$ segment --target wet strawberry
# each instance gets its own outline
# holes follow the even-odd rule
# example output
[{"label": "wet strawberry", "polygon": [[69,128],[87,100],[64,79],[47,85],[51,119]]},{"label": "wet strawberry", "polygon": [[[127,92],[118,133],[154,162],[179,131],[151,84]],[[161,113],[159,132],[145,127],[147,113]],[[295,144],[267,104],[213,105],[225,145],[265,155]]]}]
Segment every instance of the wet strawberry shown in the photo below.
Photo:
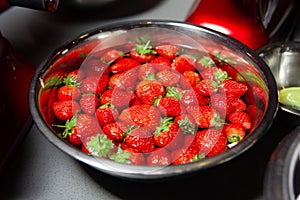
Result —
[{"label": "wet strawberry", "polygon": [[151,105],[154,103],[157,98],[164,96],[165,92],[165,88],[163,84],[155,80],[144,80],[139,82],[136,88],[136,92],[135,90],[137,96],[143,103]]},{"label": "wet strawberry", "polygon": [[67,100],[65,101],[61,101],[55,102],[52,104],[52,108],[56,117],[60,119],[65,121],[71,119],[74,115],[80,111],[80,105],[75,101],[71,100]]},{"label": "wet strawberry", "polygon": [[83,80],[81,84],[81,92],[84,93],[93,93],[97,95],[98,96],[102,94],[106,89],[108,85],[109,81],[109,76],[107,75],[102,75],[101,77],[93,76],[88,77]]},{"label": "wet strawberry", "polygon": [[109,86],[111,89],[118,88],[116,89],[127,90],[131,90],[135,89],[137,80],[137,72],[136,68],[130,70],[115,74],[112,75],[109,80]]},{"label": "wet strawberry", "polygon": [[240,142],[245,136],[245,132],[244,128],[236,124],[226,124],[225,126],[224,124],[223,131],[226,136],[229,143],[233,143]]},{"label": "wet strawberry", "polygon": [[183,108],[179,100],[172,96],[167,96],[160,98],[158,101],[157,106],[162,115],[167,116],[174,117],[180,114],[185,112],[184,106]]},{"label": "wet strawberry", "polygon": [[129,54],[130,54],[131,57],[141,63],[145,63],[150,61],[151,60],[155,57],[156,51],[152,49],[151,42],[152,41],[148,40],[144,43],[136,44],[134,49],[130,50]]},{"label": "wet strawberry", "polygon": [[113,106],[110,104],[105,104],[101,106],[96,110],[96,116],[101,127],[103,127],[105,124],[115,122],[118,117],[119,113],[117,109]]},{"label": "wet strawberry", "polygon": [[190,89],[200,82],[201,78],[199,74],[200,73],[198,73],[194,71],[185,71],[182,75],[180,80],[180,84],[181,88],[186,89]]},{"label": "wet strawberry", "polygon": [[81,92],[79,88],[73,85],[64,85],[58,89],[58,91],[57,96],[59,101],[73,100],[77,100],[81,96]]},{"label": "wet strawberry", "polygon": [[118,119],[123,122],[124,122],[129,125],[132,125],[136,127],[142,126],[140,127],[147,127],[151,130],[155,130],[158,125],[159,127],[160,121],[160,114],[159,110],[155,107],[147,104],[142,104],[140,105],[135,105],[125,109],[121,112]]},{"label": "wet strawberry", "polygon": [[144,165],[146,164],[146,160],[144,154],[140,152],[134,148],[129,147],[126,145],[123,144],[119,146],[118,151],[114,154],[110,155],[110,159],[119,163],[129,164],[138,165]]},{"label": "wet strawberry", "polygon": [[193,105],[195,106],[200,105],[198,106],[207,105],[210,101],[209,97],[207,97],[203,96],[196,92],[192,89],[191,90],[187,90],[183,91],[182,98],[180,99],[181,103],[185,106],[189,106]]},{"label": "wet strawberry", "polygon": [[95,94],[91,93],[89,93],[81,96],[79,103],[81,107],[82,112],[87,113],[85,114],[93,115],[98,107],[99,103],[99,99],[98,98]]},{"label": "wet strawberry", "polygon": [[195,59],[193,57],[186,55],[180,55],[174,58],[172,63],[171,66],[172,69],[178,71],[180,73],[184,73],[186,71],[194,71],[195,69]]},{"label": "wet strawberry", "polygon": [[155,65],[147,63],[146,63],[142,65],[141,65],[138,70],[138,79],[141,80],[147,79],[147,77],[152,76],[154,76],[156,74],[156,70]]},{"label": "wet strawberry", "polygon": [[162,56],[158,56],[154,58],[149,62],[152,64],[156,64],[164,66],[171,67],[171,62],[169,58]]},{"label": "wet strawberry", "polygon": [[76,85],[82,81],[86,76],[85,72],[81,69],[77,69],[72,71],[66,76],[66,78],[64,80],[64,84],[67,85]]},{"label": "wet strawberry", "polygon": [[242,127],[246,130],[252,129],[251,128],[251,120],[249,116],[246,112],[240,111],[238,112],[234,112],[227,116],[228,120],[228,121],[234,124],[236,124]]},{"label": "wet strawberry", "polygon": [[169,152],[166,149],[162,148],[158,148],[154,150],[156,151],[151,152],[147,157],[147,165],[152,166],[166,166],[170,165],[172,160],[171,161],[171,156]]},{"label": "wet strawberry", "polygon": [[125,57],[121,59],[114,63],[110,66],[110,70],[111,72],[117,74],[115,73],[120,73],[134,68],[139,66],[140,64],[141,63],[133,59],[128,57]]},{"label": "wet strawberry", "polygon": [[199,149],[195,144],[194,146],[193,144],[188,147],[184,147],[173,152],[172,151],[171,157],[172,155],[172,163],[173,165],[186,164],[192,162],[198,161],[206,157],[205,156],[204,154],[199,154]]},{"label": "wet strawberry", "polygon": [[188,106],[186,109],[188,114],[190,115],[198,126],[198,127],[203,128],[215,127],[219,127],[222,125],[223,121],[218,114],[215,109],[214,109],[210,106]]},{"label": "wet strawberry", "polygon": [[87,76],[102,76],[103,74],[107,74],[109,73],[108,64],[104,63],[99,59],[90,59],[84,63],[84,70]]},{"label": "wet strawberry", "polygon": [[109,137],[107,138],[111,138],[116,141],[121,141],[123,140],[126,133],[129,129],[127,125],[121,122],[110,122],[112,123],[108,123],[104,124],[102,128],[104,133]]},{"label": "wet strawberry", "polygon": [[177,72],[173,70],[169,69],[164,69],[162,70],[158,72],[157,72],[156,76],[156,80],[162,83],[165,87],[174,86],[178,83],[179,83],[180,79],[180,74]]},{"label": "wet strawberry", "polygon": [[202,71],[208,68],[215,66],[215,63],[213,59],[209,56],[202,56],[198,58],[197,57],[196,63],[197,69],[200,71]]},{"label": "wet strawberry", "polygon": [[206,97],[209,97],[214,94],[218,91],[218,85],[215,81],[206,79],[201,80],[197,85],[196,83],[196,86],[194,88],[195,91],[199,94]]},{"label": "wet strawberry", "polygon": [[179,125],[176,123],[174,123],[173,118],[169,117],[166,117],[161,120],[160,126],[156,128],[156,130],[154,134],[154,140],[156,145],[160,147],[164,147],[170,150],[178,149],[178,148],[182,146],[183,136],[180,131]]},{"label": "wet strawberry", "polygon": [[126,135],[124,141],[127,146],[135,149],[141,152],[146,153],[152,152],[155,148],[155,144],[154,139],[152,134],[148,129],[144,127],[142,127],[134,129],[127,134]]},{"label": "wet strawberry", "polygon": [[169,59],[174,59],[177,54],[179,50],[179,47],[174,45],[159,45],[154,48],[158,55],[159,54],[161,56],[165,57]]},{"label": "wet strawberry", "polygon": [[124,52],[123,52],[119,50],[113,49],[111,50],[110,50],[103,55],[101,57],[101,59],[100,57],[101,62],[105,63],[109,65],[114,62],[120,59],[124,56]]},{"label": "wet strawberry", "polygon": [[209,129],[205,129],[197,132],[195,138],[195,144],[200,150],[199,152],[204,154],[209,157],[209,156],[213,156],[223,152],[226,150],[227,146],[227,139],[226,135],[222,132],[222,129],[219,129],[211,128]]},{"label": "wet strawberry", "polygon": [[223,80],[219,88],[219,91],[227,95],[231,95],[233,96],[240,97],[246,93],[248,89],[247,85],[241,82],[240,82],[233,80]]}]

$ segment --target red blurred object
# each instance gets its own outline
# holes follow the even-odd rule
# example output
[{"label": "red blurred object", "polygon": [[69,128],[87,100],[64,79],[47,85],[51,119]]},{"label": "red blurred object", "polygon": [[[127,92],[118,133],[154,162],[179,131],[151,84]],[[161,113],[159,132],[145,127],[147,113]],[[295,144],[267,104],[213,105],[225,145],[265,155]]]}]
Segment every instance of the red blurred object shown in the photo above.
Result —
[{"label": "red blurred object", "polygon": [[28,101],[28,94],[30,82],[35,70],[35,68],[14,52],[12,47],[8,40],[0,34],[0,69],[1,73],[0,82],[1,87],[0,90],[0,125],[1,129],[0,134],[0,175],[10,159],[32,124],[32,120],[30,115]]},{"label": "red blurred object", "polygon": [[1,12],[11,7],[12,6],[16,6],[41,10],[52,12],[56,11],[57,8],[59,3],[59,0],[0,0],[0,12]]},{"label": "red blurred object", "polygon": [[276,39],[286,37],[289,32],[290,34],[292,22],[294,20],[293,13],[294,15],[295,1],[293,0],[276,0],[278,1],[270,0],[197,0],[194,4],[186,20],[188,22],[209,28],[226,34],[238,40],[253,49],[257,49]]}]

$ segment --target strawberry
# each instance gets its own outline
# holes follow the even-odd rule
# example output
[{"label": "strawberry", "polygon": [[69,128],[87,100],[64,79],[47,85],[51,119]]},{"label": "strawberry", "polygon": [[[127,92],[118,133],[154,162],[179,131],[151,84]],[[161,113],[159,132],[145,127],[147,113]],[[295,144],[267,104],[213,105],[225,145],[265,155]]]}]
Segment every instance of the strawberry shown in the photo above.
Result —
[{"label": "strawberry", "polygon": [[170,69],[164,69],[158,72],[157,72],[156,76],[156,80],[162,83],[165,87],[174,86],[178,83],[179,83],[180,79],[180,74],[177,72],[168,68]]},{"label": "strawberry", "polygon": [[183,91],[182,98],[180,99],[181,103],[185,106],[192,106],[190,105],[199,106],[197,105],[201,106],[208,105],[208,104],[210,101],[209,97],[207,97],[203,96],[191,89],[192,90],[187,90]]},{"label": "strawberry", "polygon": [[123,52],[119,50],[114,49],[110,50],[103,55],[101,57],[101,59],[100,57],[101,62],[105,63],[109,65],[113,62],[114,62],[120,59],[124,56],[124,52]]},{"label": "strawberry", "polygon": [[130,70],[115,74],[112,75],[109,80],[109,86],[111,89],[118,88],[116,89],[128,90],[132,90],[136,87],[137,77],[137,72],[136,68]]},{"label": "strawberry", "polygon": [[82,81],[86,76],[85,72],[81,69],[78,69],[74,70],[68,73],[68,74],[64,80],[64,84],[67,85],[76,85]]},{"label": "strawberry", "polygon": [[172,63],[171,66],[172,69],[178,71],[180,73],[184,73],[186,71],[194,71],[195,69],[195,59],[192,57],[188,55],[180,55],[174,58]]},{"label": "strawberry", "polygon": [[140,152],[134,148],[128,147],[127,145],[121,144],[123,145],[119,145],[118,151],[114,154],[110,155],[109,158],[114,161],[120,163],[138,165],[142,165],[146,164],[146,160],[144,155]]},{"label": "strawberry", "polygon": [[42,110],[42,114],[48,124],[53,124],[56,120],[57,119],[54,113],[52,106],[54,102],[58,101],[57,97],[57,93],[58,89],[55,87],[51,88],[49,88],[44,90],[41,93],[39,97],[41,112]]},{"label": "strawberry", "polygon": [[161,120],[160,126],[156,128],[156,130],[154,134],[154,140],[156,145],[160,147],[165,147],[168,149],[172,150],[176,149],[181,146],[182,146],[183,137],[180,131],[179,125],[176,122],[175,124],[172,117],[166,117]]},{"label": "strawberry", "polygon": [[221,126],[223,122],[216,110],[214,109],[210,106],[188,106],[186,109],[188,114],[190,115],[198,126],[198,127],[203,128],[215,127],[219,127]]},{"label": "strawberry", "polygon": [[200,82],[201,79],[200,74],[194,71],[185,71],[182,75],[180,80],[180,84],[181,88],[186,89],[190,89]]},{"label": "strawberry", "polygon": [[152,130],[155,130],[158,125],[159,127],[160,121],[160,114],[159,110],[155,107],[147,104],[142,104],[140,105],[135,105],[125,109],[121,112],[118,118],[120,121],[124,122],[129,125],[132,125],[136,127],[142,126],[140,127],[147,127]]},{"label": "strawberry", "polygon": [[111,104],[117,108],[117,109],[121,109],[129,107],[136,98],[136,96],[134,92],[130,91],[126,91],[115,89],[113,89],[113,92],[111,98]]},{"label": "strawberry", "polygon": [[123,58],[117,61],[110,66],[110,70],[111,72],[117,74],[115,73],[120,73],[134,68],[139,66],[140,64],[141,63],[137,61],[132,58],[126,57],[124,58]]},{"label": "strawberry", "polygon": [[81,96],[81,92],[79,88],[73,85],[64,85],[58,89],[57,97],[59,101],[73,100],[77,100]]},{"label": "strawberry", "polygon": [[261,119],[263,115],[263,111],[258,107],[254,104],[252,105],[248,105],[245,112],[248,114],[251,120],[251,123],[252,127],[259,122],[260,122]]},{"label": "strawberry", "polygon": [[159,148],[154,151],[150,153],[149,154],[147,157],[147,165],[152,166],[167,166],[171,164],[171,156],[169,152],[165,149],[163,148]]},{"label": "strawberry", "polygon": [[223,131],[227,138],[228,142],[229,143],[233,143],[240,142],[245,136],[245,129],[242,127],[236,124],[225,124],[223,128]]},{"label": "strawberry", "polygon": [[130,50],[129,54],[130,54],[131,57],[141,63],[145,63],[150,61],[151,60],[155,57],[156,51],[152,49],[151,42],[152,41],[148,40],[144,43],[136,44],[134,49]]},{"label": "strawberry", "polygon": [[157,98],[164,96],[165,92],[165,87],[159,82],[155,80],[142,80],[144,81],[140,81],[137,86],[135,91],[137,96],[143,103],[151,105],[154,103]]},{"label": "strawberry", "polygon": [[199,153],[199,149],[196,145],[192,144],[188,147],[184,147],[175,151],[173,151],[171,155],[172,159],[172,163],[173,165],[186,164],[192,162],[198,161],[206,157],[204,155]]},{"label": "strawberry", "polygon": [[109,73],[108,64],[104,63],[99,59],[90,59],[84,63],[84,69],[87,76],[102,76],[103,74],[107,74]]},{"label": "strawberry", "polygon": [[171,62],[169,58],[162,56],[158,56],[154,58],[149,62],[152,64],[156,64],[164,66],[171,67]]},{"label": "strawberry", "polygon": [[174,45],[170,45],[166,44],[167,45],[160,45],[155,47],[154,49],[157,53],[158,54],[161,56],[165,57],[171,60],[172,59],[174,59],[177,54],[179,50],[179,47]]},{"label": "strawberry", "polygon": [[227,57],[219,53],[213,56],[213,59],[218,67],[223,70],[227,72],[230,77],[235,80],[236,80],[240,77],[238,77],[238,72],[234,69],[238,66],[235,66],[235,68],[232,67],[233,62]]},{"label": "strawberry", "polygon": [[76,144],[74,145],[79,145],[78,141],[82,141],[89,136],[96,135],[97,133],[101,133],[101,129],[97,120],[95,117],[87,114],[80,114],[73,116],[71,119],[66,121],[64,125],[54,125],[57,127],[64,128],[64,130],[61,134],[62,138],[72,138],[76,138]]},{"label": "strawberry", "polygon": [[201,95],[206,97],[210,97],[211,95],[216,93],[218,90],[218,85],[215,81],[206,79],[201,80],[198,84],[194,87],[195,92]]},{"label": "strawberry", "polygon": [[184,108],[181,105],[179,100],[172,96],[167,96],[160,98],[158,101],[157,106],[162,115],[167,116],[175,117],[176,116],[184,112]]},{"label": "strawberry", "polygon": [[83,80],[81,84],[81,92],[84,93],[93,93],[98,96],[102,94],[106,89],[107,85],[108,87],[109,80],[109,76],[104,74],[101,77],[93,76],[88,77]]},{"label": "strawberry", "polygon": [[220,70],[218,67],[214,66],[212,67],[206,68],[200,72],[201,78],[207,80],[215,80],[216,78],[215,79],[216,75],[214,74]]},{"label": "strawberry", "polygon": [[240,111],[238,112],[234,112],[227,116],[228,120],[228,121],[234,124],[238,125],[242,127],[246,130],[252,129],[251,128],[251,120],[249,116],[246,112]]},{"label": "strawberry", "polygon": [[231,95],[233,96],[240,97],[246,93],[248,89],[247,85],[241,82],[240,82],[233,80],[223,80],[219,88],[219,91],[227,95]]},{"label": "strawberry", "polygon": [[124,141],[127,146],[135,149],[139,151],[140,152],[147,153],[152,152],[155,148],[155,142],[152,134],[147,128],[143,127],[139,127],[132,130],[128,133],[126,135]]},{"label": "strawberry", "polygon": [[110,123],[104,124],[102,128],[104,133],[109,137],[107,138],[111,138],[116,141],[121,141],[123,140],[128,128],[127,128],[126,124],[125,124],[121,122],[112,122]]},{"label": "strawberry", "polygon": [[99,99],[98,98],[95,94],[89,93],[81,96],[79,103],[81,107],[82,112],[87,113],[85,114],[93,115],[98,107],[99,103]]},{"label": "strawberry", "polygon": [[55,116],[61,120],[65,121],[71,119],[74,115],[80,111],[80,105],[75,101],[71,100],[67,100],[65,101],[61,101],[55,102],[52,104],[52,108],[54,112]]},{"label": "strawberry", "polygon": [[116,109],[110,104],[105,104],[101,106],[96,110],[96,116],[101,127],[108,123],[115,122],[118,117],[119,113],[117,109]]},{"label": "strawberry", "polygon": [[197,57],[196,63],[197,69],[200,71],[202,71],[208,68],[215,66],[215,63],[213,59],[209,56],[202,56],[198,58]]},{"label": "strawberry", "polygon": [[207,129],[201,130],[196,133],[195,140],[195,145],[200,149],[200,153],[202,153],[209,157],[212,156],[213,156],[225,151],[227,146],[227,138],[225,134],[221,130],[213,128],[209,128],[211,129]]},{"label": "strawberry", "polygon": [[141,65],[138,70],[138,79],[141,80],[147,79],[148,76],[154,76],[156,72],[156,70],[155,65],[147,63],[146,63],[142,65]]}]

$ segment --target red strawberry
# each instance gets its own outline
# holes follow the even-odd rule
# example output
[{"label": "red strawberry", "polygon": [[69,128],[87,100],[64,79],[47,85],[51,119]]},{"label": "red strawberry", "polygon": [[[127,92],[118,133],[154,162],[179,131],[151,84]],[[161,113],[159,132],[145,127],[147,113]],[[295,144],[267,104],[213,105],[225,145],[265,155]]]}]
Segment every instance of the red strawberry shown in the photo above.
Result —
[{"label": "red strawberry", "polygon": [[251,120],[249,116],[246,112],[240,111],[238,112],[234,112],[227,116],[228,120],[228,121],[234,124],[236,124],[242,127],[246,130],[252,129],[251,128]]},{"label": "red strawberry", "polygon": [[96,110],[96,116],[98,120],[98,121],[102,128],[105,124],[109,123],[114,122],[115,122],[118,117],[119,113],[117,109],[116,109],[110,104],[105,104],[101,106]]},{"label": "red strawberry", "polygon": [[173,118],[168,117],[163,119],[162,120],[159,127],[157,127],[155,132],[154,135],[154,140],[157,146],[161,147],[165,147],[170,150],[173,150],[178,148],[182,146],[183,138],[183,136],[181,132],[180,131],[179,125],[176,123],[174,123]]},{"label": "red strawberry", "polygon": [[120,163],[138,165],[144,165],[146,164],[146,160],[144,155],[140,152],[134,148],[129,147],[123,143],[122,143],[121,147],[120,145],[117,152],[109,157],[110,159]]},{"label": "red strawberry", "polygon": [[169,152],[166,149],[162,148],[157,148],[157,149],[149,154],[147,158],[147,165],[152,166],[167,166],[171,164],[171,156]]},{"label": "red strawberry", "polygon": [[142,63],[144,63],[148,62],[154,58],[155,57],[156,51],[152,49],[152,48],[150,40],[149,40],[144,43],[138,44],[136,44],[134,49],[130,50],[130,52],[129,53],[132,58]]},{"label": "red strawberry", "polygon": [[183,89],[190,89],[200,82],[201,78],[199,74],[200,73],[198,73],[194,71],[185,71],[182,75],[181,77],[180,84]]},{"label": "red strawberry", "polygon": [[64,85],[58,89],[58,91],[57,96],[59,101],[73,100],[77,100],[81,96],[81,92],[79,88],[73,85]]},{"label": "red strawberry", "polygon": [[184,147],[173,152],[172,151],[171,157],[172,155],[172,163],[173,165],[186,164],[188,163],[197,161],[202,159],[205,157],[204,154],[199,154],[199,149],[195,144],[194,146],[193,144],[188,147]]},{"label": "red strawberry", "polygon": [[141,152],[146,153],[152,152],[155,148],[155,144],[154,139],[152,134],[148,129],[144,127],[142,127],[134,129],[128,133],[125,137],[124,141],[127,146],[135,149]]},{"label": "red strawberry", "polygon": [[216,82],[212,80],[204,79],[202,80],[197,84],[196,85],[194,88],[195,91],[199,94],[206,97],[209,97],[214,94],[218,91],[218,86]]},{"label": "red strawberry", "polygon": [[247,85],[244,83],[233,80],[223,80],[219,88],[219,91],[227,95],[231,95],[233,96],[240,97],[246,93],[248,89]]},{"label": "red strawberry", "polygon": [[164,69],[162,70],[158,72],[157,71],[156,78],[157,80],[162,83],[165,87],[174,86],[178,83],[179,83],[180,79],[180,74],[177,72],[173,70],[169,69]]},{"label": "red strawberry", "polygon": [[111,98],[111,104],[117,108],[117,109],[121,109],[126,108],[132,105],[133,101],[134,102],[136,98],[135,92],[134,94],[132,91],[126,91],[115,89],[113,89],[113,92]]},{"label": "red strawberry", "polygon": [[136,94],[137,96],[143,103],[151,105],[154,103],[157,98],[164,96],[165,92],[165,87],[159,82],[155,80],[144,80],[139,82],[136,88]]},{"label": "red strawberry", "polygon": [[[79,114],[68,120],[66,121],[65,125],[62,126],[58,125],[56,126],[59,127],[64,128],[64,130],[62,134],[61,134],[63,138],[74,138],[71,141],[76,141],[75,145],[79,145],[78,141],[82,141],[89,136],[96,135],[97,133],[101,133],[101,129],[99,125],[98,120],[93,116],[86,114]],[[74,139],[75,137],[77,139],[75,140]]]},{"label": "red strawberry", "polygon": [[180,73],[184,73],[186,71],[194,71],[195,69],[195,59],[193,57],[186,55],[180,55],[174,58],[172,63],[171,66],[172,69],[178,71]]},{"label": "red strawberry", "polygon": [[77,69],[72,71],[71,71],[64,80],[64,84],[69,85],[76,85],[76,84],[81,82],[86,76],[85,72],[81,69]]},{"label": "red strawberry", "polygon": [[138,70],[138,79],[141,80],[147,79],[148,76],[154,76],[156,72],[156,70],[155,65],[147,63],[146,63],[142,65],[141,65]]},{"label": "red strawberry", "polygon": [[196,146],[200,149],[200,153],[204,153],[207,156],[213,156],[225,151],[227,146],[227,138],[225,134],[221,130],[213,128],[208,129],[202,130],[197,132],[195,138],[195,142]]},{"label": "red strawberry", "polygon": [[98,107],[99,103],[99,99],[98,98],[95,94],[89,93],[90,94],[86,94],[81,97],[79,103],[81,107],[81,109],[84,113],[88,114],[93,115]]},{"label": "red strawberry", "polygon": [[86,73],[87,76],[100,76],[104,74],[108,74],[109,73],[108,64],[104,63],[99,59],[90,59],[84,63],[84,69]]},{"label": "red strawberry", "polygon": [[159,45],[154,48],[158,55],[159,54],[161,56],[165,57],[171,60],[171,59],[175,58],[175,57],[177,54],[179,50],[179,47],[174,45]]},{"label": "red strawberry", "polygon": [[131,90],[135,89],[136,84],[137,80],[137,72],[136,68],[130,70],[115,74],[112,75],[109,80],[109,85],[111,89],[117,88],[118,89],[127,90]]},{"label": "red strawberry", "polygon": [[98,96],[103,93],[106,89],[108,85],[109,80],[109,76],[105,74],[104,73],[101,77],[93,76],[88,77],[83,80],[81,84],[81,92],[84,93],[93,93],[97,95]]},{"label": "red strawberry", "polygon": [[54,102],[52,106],[52,108],[56,117],[60,119],[65,121],[71,119],[74,115],[80,111],[80,106],[76,101],[70,100],[65,100],[67,101],[62,101]]},{"label": "red strawberry", "polygon": [[128,128],[127,128],[126,124],[125,124],[121,122],[112,122],[110,123],[104,124],[102,128],[104,133],[110,138],[111,138],[116,141],[121,141],[123,140]]},{"label": "red strawberry", "polygon": [[154,58],[149,62],[152,64],[156,64],[164,66],[171,67],[171,62],[169,58],[162,56],[158,56]]},{"label": "red strawberry", "polygon": [[189,106],[186,108],[188,115],[190,115],[191,116],[197,125],[201,128],[205,128],[214,127],[214,126],[219,127],[222,125],[222,121],[220,118],[220,117],[216,111],[210,106]]},{"label": "red strawberry", "polygon": [[119,60],[115,63],[110,66],[110,70],[111,72],[117,74],[115,73],[120,73],[134,68],[139,66],[140,64],[141,63],[131,58],[125,57],[127,58],[123,58]]},{"label": "red strawberry", "polygon": [[245,136],[245,132],[244,128],[236,124],[226,124],[225,126],[224,124],[223,131],[226,136],[229,143],[231,143],[240,142]]},{"label": "red strawberry", "polygon": [[108,65],[118,60],[124,56],[124,53],[121,51],[115,49],[111,49],[113,50],[110,50],[107,52],[102,56],[101,56],[100,60],[104,63],[108,64]]},{"label": "red strawberry", "polygon": [[209,97],[207,97],[203,96],[191,89],[192,90],[187,90],[183,91],[183,94],[181,100],[180,98],[181,103],[185,106],[190,106],[192,105],[197,106],[208,105],[209,101],[210,101]]},{"label": "red strawberry", "polygon": [[151,130],[155,130],[158,125],[159,127],[160,121],[160,114],[159,110],[155,107],[147,104],[142,104],[140,105],[135,105],[130,107],[123,110],[119,116],[119,120],[126,123],[127,124],[132,125],[137,127],[141,126],[150,128]]},{"label": "red strawberry", "polygon": [[220,70],[218,67],[214,66],[212,67],[206,68],[200,72],[200,74],[202,78],[202,79],[209,80],[215,80],[216,75],[214,74]]},{"label": "red strawberry", "polygon": [[184,108],[181,105],[179,100],[172,96],[167,96],[160,98],[158,101],[157,106],[160,111],[162,115],[167,116],[175,117],[176,116],[184,112]]},{"label": "red strawberry", "polygon": [[251,120],[252,127],[258,123],[258,121],[259,123],[263,115],[263,111],[258,107],[255,105],[248,105],[245,112],[248,114]]}]

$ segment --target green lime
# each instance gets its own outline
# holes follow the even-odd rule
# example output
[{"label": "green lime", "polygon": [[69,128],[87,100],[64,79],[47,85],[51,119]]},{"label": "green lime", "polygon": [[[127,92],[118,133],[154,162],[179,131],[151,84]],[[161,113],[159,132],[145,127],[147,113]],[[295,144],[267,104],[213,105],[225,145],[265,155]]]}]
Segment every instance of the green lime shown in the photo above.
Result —
[{"label": "green lime", "polygon": [[285,105],[288,105],[293,107],[297,109],[300,109],[300,87],[291,87],[287,88],[284,88],[279,91],[279,102]]}]

